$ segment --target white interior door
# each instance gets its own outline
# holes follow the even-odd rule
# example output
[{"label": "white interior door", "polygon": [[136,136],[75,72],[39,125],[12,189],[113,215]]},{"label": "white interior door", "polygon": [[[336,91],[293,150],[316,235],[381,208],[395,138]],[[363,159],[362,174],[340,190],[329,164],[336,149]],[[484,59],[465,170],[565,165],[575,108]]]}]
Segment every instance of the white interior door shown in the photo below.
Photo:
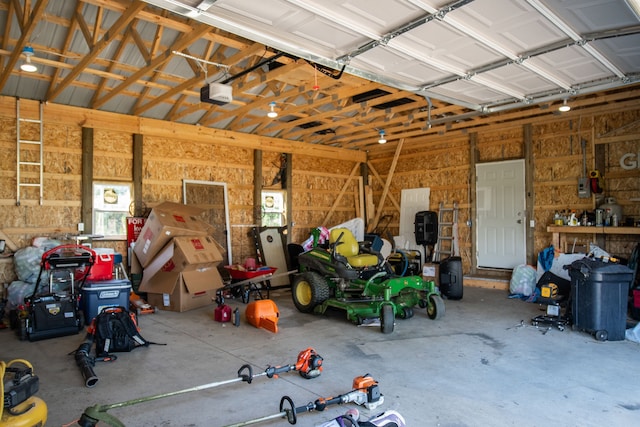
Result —
[{"label": "white interior door", "polygon": [[524,159],[508,161],[476,164],[476,213],[476,254],[478,267],[511,269],[526,262],[526,243],[525,239],[526,227],[526,212]]}]

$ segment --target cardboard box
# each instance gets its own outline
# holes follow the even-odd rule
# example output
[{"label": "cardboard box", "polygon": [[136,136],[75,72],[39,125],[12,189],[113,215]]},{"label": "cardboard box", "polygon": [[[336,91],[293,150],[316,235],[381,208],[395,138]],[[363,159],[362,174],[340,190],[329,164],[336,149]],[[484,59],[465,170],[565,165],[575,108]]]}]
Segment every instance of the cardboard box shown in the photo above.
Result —
[{"label": "cardboard box", "polygon": [[439,286],[439,275],[440,277],[439,269],[440,265],[437,263],[430,262],[423,264],[422,272],[422,276],[424,280],[433,281],[435,282],[436,286]]},{"label": "cardboard box", "polygon": [[173,237],[184,236],[204,236],[208,234],[211,226],[205,222],[200,217],[204,209],[171,202],[165,202],[153,208],[142,229],[134,246],[134,251],[141,265],[145,267],[151,262],[154,257]]},{"label": "cardboard box", "polygon": [[180,236],[172,239],[154,258],[144,270],[142,280],[139,287],[139,291],[148,293],[148,302],[162,309],[181,312],[212,304],[215,297],[215,290],[223,286],[223,281],[217,268],[222,260],[217,244],[211,236]]},{"label": "cardboard box", "polygon": [[147,293],[147,302],[153,306],[163,310],[182,312],[202,307],[213,304],[215,297],[215,289],[208,289],[211,284],[217,282],[221,285],[222,280],[216,268],[212,266],[209,271],[180,273],[170,292],[158,294],[156,293]]}]

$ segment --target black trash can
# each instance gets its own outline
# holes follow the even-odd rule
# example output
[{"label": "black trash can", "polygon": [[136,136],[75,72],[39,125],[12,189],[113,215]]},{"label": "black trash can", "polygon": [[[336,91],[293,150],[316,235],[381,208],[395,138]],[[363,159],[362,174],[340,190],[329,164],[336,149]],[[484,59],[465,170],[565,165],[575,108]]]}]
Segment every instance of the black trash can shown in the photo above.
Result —
[{"label": "black trash can", "polygon": [[604,262],[601,259],[585,258],[572,262],[569,268],[571,280],[571,300],[573,328],[594,334],[595,338],[600,341],[619,341],[625,339],[628,295],[633,272],[627,267],[616,263]]},{"label": "black trash can", "polygon": [[463,296],[463,281],[462,262],[461,257],[454,256],[441,260],[439,268],[439,288],[441,293],[447,298],[453,300],[460,300]]}]

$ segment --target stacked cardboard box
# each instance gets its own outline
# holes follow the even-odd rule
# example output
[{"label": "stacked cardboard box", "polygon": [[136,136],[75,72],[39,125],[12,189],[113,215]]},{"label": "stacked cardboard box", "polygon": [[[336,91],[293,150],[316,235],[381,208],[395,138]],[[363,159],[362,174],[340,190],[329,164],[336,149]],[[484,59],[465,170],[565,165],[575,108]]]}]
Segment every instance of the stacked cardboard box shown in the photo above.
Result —
[{"label": "stacked cardboard box", "polygon": [[218,244],[210,235],[210,225],[200,219],[201,209],[176,203],[166,202],[155,207],[147,219],[134,246],[134,252],[143,269],[142,280],[138,290],[147,293],[148,302],[161,309],[181,312],[212,304],[215,297],[215,290],[224,285],[218,270],[218,266],[222,260]]}]

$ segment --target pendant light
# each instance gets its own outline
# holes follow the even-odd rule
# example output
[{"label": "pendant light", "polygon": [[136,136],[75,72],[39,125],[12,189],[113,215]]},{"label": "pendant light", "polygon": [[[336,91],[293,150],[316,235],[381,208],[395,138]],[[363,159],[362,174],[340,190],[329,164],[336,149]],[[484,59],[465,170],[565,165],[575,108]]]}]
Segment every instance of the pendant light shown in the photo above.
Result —
[{"label": "pendant light", "polygon": [[22,53],[26,56],[25,61],[22,65],[21,63],[20,69],[25,72],[33,73],[37,71],[38,70],[36,66],[31,62],[31,57],[34,53],[33,47],[29,46],[25,46]]},{"label": "pendant light", "polygon": [[275,118],[279,115],[278,114],[275,110],[276,103],[274,102],[272,102],[268,105],[270,106],[270,110],[267,114],[268,117],[271,118]]},{"label": "pendant light", "polygon": [[385,137],[385,132],[384,130],[380,130],[379,132],[379,136],[378,143],[381,144],[385,144],[387,141]]},{"label": "pendant light", "polygon": [[563,104],[557,109],[561,112],[566,112],[570,111],[571,107],[567,104],[567,99],[564,99],[564,100]]}]

